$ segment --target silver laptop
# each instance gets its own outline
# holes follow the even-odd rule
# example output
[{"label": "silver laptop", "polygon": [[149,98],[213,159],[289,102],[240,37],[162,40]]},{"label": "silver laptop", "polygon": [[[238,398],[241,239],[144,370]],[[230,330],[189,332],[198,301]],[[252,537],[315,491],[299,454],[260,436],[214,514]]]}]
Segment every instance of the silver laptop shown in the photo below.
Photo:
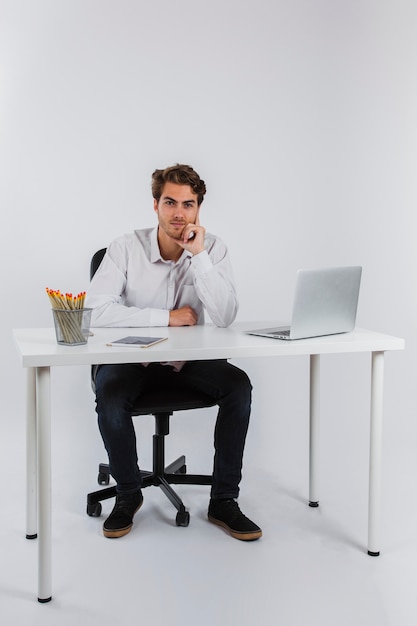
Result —
[{"label": "silver laptop", "polygon": [[335,267],[311,270],[298,270],[297,275],[291,325],[287,327],[271,328],[245,331],[249,334],[279,339],[291,340],[343,333],[352,331],[355,325],[362,269],[359,265],[347,267]]}]

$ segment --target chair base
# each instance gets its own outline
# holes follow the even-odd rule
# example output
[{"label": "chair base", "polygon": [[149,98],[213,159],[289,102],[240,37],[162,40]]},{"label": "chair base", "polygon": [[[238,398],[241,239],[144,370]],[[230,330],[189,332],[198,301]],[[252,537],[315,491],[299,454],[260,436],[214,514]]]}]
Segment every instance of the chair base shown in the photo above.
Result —
[{"label": "chair base", "polygon": [[[155,433],[153,437],[153,471],[141,471],[142,487],[156,486],[160,488],[177,510],[176,522],[177,526],[189,526],[189,514],[180,498],[170,485],[179,484],[212,485],[212,475],[186,474],[186,460],[184,454],[165,468],[165,438],[169,433],[169,421],[173,410],[186,410],[192,408],[202,408],[214,405],[214,400],[201,394],[190,395],[188,389],[184,398],[177,389],[161,398],[158,392],[154,395],[150,394],[140,408],[133,413],[134,415],[151,414],[155,417]],[[99,517],[102,510],[101,501],[111,498],[116,496],[116,487],[112,486],[87,494],[87,515],[94,517]],[[110,470],[108,464],[99,464],[98,484],[109,484]]]},{"label": "chair base", "polygon": [[[186,460],[183,454],[160,472],[141,470],[142,485],[142,489],[151,486],[159,487],[177,510],[176,523],[177,526],[188,526],[190,517],[182,501],[176,492],[172,489],[171,484],[179,484],[212,485],[212,475],[186,474]],[[98,518],[101,514],[102,508],[101,501],[112,498],[116,496],[116,485],[87,494],[87,515]],[[99,469],[98,482],[101,484],[108,484],[110,476],[109,466],[106,464],[100,464]]]}]

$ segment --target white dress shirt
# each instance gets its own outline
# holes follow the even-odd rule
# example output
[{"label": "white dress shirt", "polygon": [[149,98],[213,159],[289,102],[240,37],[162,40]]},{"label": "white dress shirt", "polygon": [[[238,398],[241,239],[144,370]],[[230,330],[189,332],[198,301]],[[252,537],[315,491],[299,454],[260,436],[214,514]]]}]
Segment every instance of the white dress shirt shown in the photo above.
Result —
[{"label": "white dress shirt", "polygon": [[85,306],[93,308],[92,326],[101,327],[148,327],[169,325],[169,311],[188,305],[193,308],[198,317],[198,324],[204,324],[204,309],[206,309],[213,323],[220,327],[227,327],[233,322],[237,314],[238,306],[230,261],[226,246],[220,239],[208,233],[205,236],[205,250],[194,256],[185,250],[178,261],[166,261],[161,256],[157,239],[157,227],[135,231],[115,239],[108,247],[102,262],[91,282],[87,295]]}]

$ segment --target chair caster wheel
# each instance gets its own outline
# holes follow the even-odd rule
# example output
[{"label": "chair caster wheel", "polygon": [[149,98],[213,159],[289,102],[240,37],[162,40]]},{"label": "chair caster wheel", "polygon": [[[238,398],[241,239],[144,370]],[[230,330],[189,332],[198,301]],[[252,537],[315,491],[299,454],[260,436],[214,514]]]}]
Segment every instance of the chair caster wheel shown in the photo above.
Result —
[{"label": "chair caster wheel", "polygon": [[102,507],[101,502],[96,502],[98,503],[91,504],[87,504],[87,515],[93,517],[100,517],[102,511]]},{"label": "chair caster wheel", "polygon": [[97,481],[99,485],[109,485],[110,479],[110,478],[109,474],[103,472],[99,472],[98,475]]},{"label": "chair caster wheel", "polygon": [[182,513],[178,511],[176,518],[176,525],[179,526],[187,527],[189,525],[190,519],[190,515],[188,511],[186,511]]}]

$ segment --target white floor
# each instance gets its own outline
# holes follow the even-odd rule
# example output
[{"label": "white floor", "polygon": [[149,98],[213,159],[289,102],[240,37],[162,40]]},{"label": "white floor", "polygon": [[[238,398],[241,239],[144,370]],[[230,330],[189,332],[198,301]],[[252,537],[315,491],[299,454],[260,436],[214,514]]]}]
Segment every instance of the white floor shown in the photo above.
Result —
[{"label": "white floor", "polygon": [[[159,490],[152,488],[145,490],[145,504],[136,517],[132,533],[119,540],[106,540],[101,533],[102,519],[85,516],[85,493],[95,488],[96,463],[104,458],[94,419],[89,411],[73,416],[61,406],[62,421],[55,419],[53,433],[53,601],[47,604],[37,603],[37,543],[25,539],[23,420],[2,420],[0,426],[2,489],[2,522],[0,528],[0,623],[4,626],[74,626],[78,623],[105,626],[135,623],[181,626],[251,626],[255,624],[293,626],[414,626],[417,622],[417,506],[414,489],[414,441],[391,436],[389,427],[384,452],[384,494],[381,556],[375,559],[367,555],[367,448],[357,443],[355,429],[339,449],[327,444],[331,434],[324,429],[320,508],[307,507],[306,442],[296,450],[290,429],[287,442],[277,454],[276,472],[255,453],[262,435],[253,425],[248,447],[240,504],[243,510],[263,527],[263,539],[252,543],[238,542],[206,520],[208,487],[178,487],[192,515],[189,528],[176,527],[174,509]],[[199,459],[206,443],[206,433],[194,437],[190,460]],[[194,423],[191,417],[181,421],[191,431]],[[168,453],[179,443],[173,433]],[[150,431],[151,425],[144,417],[143,428]],[[111,501],[104,504],[104,514],[111,509]],[[144,467],[150,454],[143,449]],[[190,467],[190,471],[204,471],[203,467]],[[76,423],[85,420],[82,430]]]}]

